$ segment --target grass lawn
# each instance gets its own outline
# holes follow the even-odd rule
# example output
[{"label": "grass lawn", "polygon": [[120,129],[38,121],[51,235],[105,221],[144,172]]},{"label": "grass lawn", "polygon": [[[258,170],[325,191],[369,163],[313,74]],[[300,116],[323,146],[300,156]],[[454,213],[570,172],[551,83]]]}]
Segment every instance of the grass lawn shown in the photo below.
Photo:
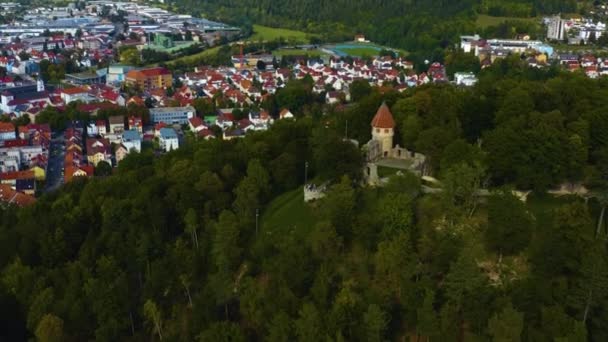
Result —
[{"label": "grass lawn", "polygon": [[531,18],[509,17],[497,17],[486,15],[478,15],[476,22],[476,26],[481,28],[485,28],[498,25],[506,21],[524,21],[535,22],[539,20],[538,18]]},{"label": "grass lawn", "polygon": [[258,25],[253,25],[253,35],[246,40],[249,41],[270,41],[282,38],[286,40],[295,42],[300,43],[310,43],[310,38],[309,40],[310,35],[305,32],[287,29],[270,27]]},{"label": "grass lawn", "polygon": [[400,169],[383,166],[378,166],[377,170],[378,172],[378,176],[381,178],[388,177],[396,174]]},{"label": "grass lawn", "polygon": [[304,202],[302,188],[298,186],[298,189],[292,191],[284,194],[274,199],[265,210],[261,218],[261,228],[266,231],[271,231],[295,228],[295,231],[299,231],[300,228],[308,228],[313,227],[316,221],[312,208]]},{"label": "grass lawn", "polygon": [[221,47],[222,46],[216,46],[192,55],[184,56],[177,58],[167,62],[166,64],[170,66],[175,64],[177,61],[182,62],[186,64],[193,64],[197,63],[197,61],[206,56],[210,56],[217,53]]},{"label": "grass lawn", "polygon": [[378,55],[378,50],[370,47],[366,47],[362,46],[361,47],[351,48],[339,48],[338,50],[343,52],[351,56],[357,56],[361,57],[368,56],[373,56]]},{"label": "grass lawn", "polygon": [[274,56],[294,56],[292,55],[303,56],[307,55],[310,56],[318,56],[327,55],[327,54],[320,50],[314,49],[310,50],[296,49],[279,49],[272,52]]}]

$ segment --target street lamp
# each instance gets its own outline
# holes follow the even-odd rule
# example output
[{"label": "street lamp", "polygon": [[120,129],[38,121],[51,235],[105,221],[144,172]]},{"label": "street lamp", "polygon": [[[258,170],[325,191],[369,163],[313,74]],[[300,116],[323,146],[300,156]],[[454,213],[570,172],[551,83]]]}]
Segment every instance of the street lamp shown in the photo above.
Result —
[{"label": "street lamp", "polygon": [[305,163],[305,187],[307,184],[307,173],[308,165],[309,165],[307,160]]}]

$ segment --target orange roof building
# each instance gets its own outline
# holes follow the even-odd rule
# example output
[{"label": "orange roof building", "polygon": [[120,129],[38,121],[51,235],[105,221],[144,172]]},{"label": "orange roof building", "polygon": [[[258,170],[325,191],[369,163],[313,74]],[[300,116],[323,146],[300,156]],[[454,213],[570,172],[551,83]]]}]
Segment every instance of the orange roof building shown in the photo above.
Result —
[{"label": "orange roof building", "polygon": [[19,192],[15,190],[9,185],[4,184],[0,184],[0,202],[8,204],[16,205],[22,207],[28,206],[32,204],[36,201],[35,197]]},{"label": "orange roof building", "polygon": [[371,123],[373,128],[384,129],[394,129],[395,125],[396,125],[392,114],[386,103],[383,103],[378,110]]},{"label": "orange roof building", "polygon": [[170,70],[160,67],[152,68],[137,70],[132,70],[127,73],[125,79],[127,84],[131,86],[137,86],[144,90],[149,90],[161,88],[166,88],[172,86],[173,82],[173,76]]},{"label": "orange roof building", "polygon": [[389,157],[393,147],[393,142],[395,122],[392,114],[386,103],[383,103],[378,110],[371,122],[372,130],[372,139],[379,142],[381,153],[383,157]]}]

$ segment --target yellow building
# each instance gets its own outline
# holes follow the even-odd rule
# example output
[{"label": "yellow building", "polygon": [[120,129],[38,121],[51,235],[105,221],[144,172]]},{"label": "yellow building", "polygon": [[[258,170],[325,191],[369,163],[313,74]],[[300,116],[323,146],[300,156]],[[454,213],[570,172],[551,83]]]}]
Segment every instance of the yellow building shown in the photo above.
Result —
[{"label": "yellow building", "polygon": [[154,68],[136,70],[132,70],[127,73],[125,79],[127,84],[131,86],[136,86],[143,90],[160,89],[169,87],[173,85],[173,76],[170,70],[160,67]]}]

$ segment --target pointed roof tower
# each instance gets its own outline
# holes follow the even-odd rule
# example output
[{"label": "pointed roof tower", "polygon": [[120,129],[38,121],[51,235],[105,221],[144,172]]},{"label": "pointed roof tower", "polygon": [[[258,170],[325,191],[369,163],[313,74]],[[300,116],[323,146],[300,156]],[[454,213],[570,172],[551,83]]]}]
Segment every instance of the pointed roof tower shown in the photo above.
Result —
[{"label": "pointed roof tower", "polygon": [[393,116],[385,102],[383,102],[373,119],[371,123],[373,128],[377,128],[388,129],[388,128],[392,129],[396,126]]}]

